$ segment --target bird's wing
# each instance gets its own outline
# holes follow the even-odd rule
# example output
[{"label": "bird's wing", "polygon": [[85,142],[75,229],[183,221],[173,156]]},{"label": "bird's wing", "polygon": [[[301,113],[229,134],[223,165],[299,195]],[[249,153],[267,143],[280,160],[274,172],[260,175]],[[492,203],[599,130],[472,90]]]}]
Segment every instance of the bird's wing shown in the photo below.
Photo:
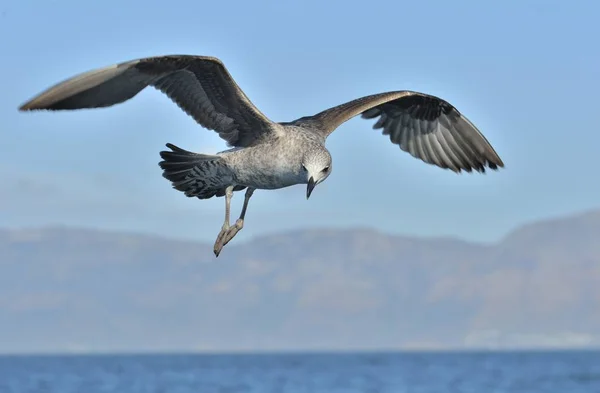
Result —
[{"label": "bird's wing", "polygon": [[19,110],[65,110],[106,107],[121,103],[132,98],[147,86],[153,86],[167,95],[183,110],[205,128],[215,130],[230,146],[243,147],[249,146],[266,133],[274,132],[274,123],[270,120],[255,107],[236,83],[220,60],[212,57],[185,55],[170,55],[137,59],[90,71],[73,77],[50,88],[21,106]]},{"label": "bird's wing", "polygon": [[330,108],[311,117],[299,119],[299,122],[307,122],[325,138],[346,121],[359,114],[366,119],[379,118],[372,128],[383,129],[383,134],[389,136],[392,143],[399,145],[401,149],[424,162],[457,172],[463,170],[469,172],[473,170],[485,173],[485,167],[496,169],[505,165],[487,140],[474,125],[453,106],[440,98],[412,91],[396,91],[367,96]]}]

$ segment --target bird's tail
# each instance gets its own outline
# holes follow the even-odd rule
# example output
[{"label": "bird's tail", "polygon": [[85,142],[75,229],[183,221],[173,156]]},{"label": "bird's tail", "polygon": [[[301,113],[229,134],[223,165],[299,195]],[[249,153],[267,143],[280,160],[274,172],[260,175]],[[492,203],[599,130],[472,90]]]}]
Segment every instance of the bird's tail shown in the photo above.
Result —
[{"label": "bird's tail", "polygon": [[[233,183],[233,177],[230,170],[227,166],[222,157],[215,155],[200,154],[187,151],[169,143],[166,146],[172,151],[161,151],[160,155],[163,160],[158,164],[163,170],[163,177],[170,181],[175,189],[183,192],[187,197],[197,197],[201,199],[207,199],[215,196],[219,197],[225,195],[225,188]],[[236,186],[235,191],[246,188],[244,187]]]}]

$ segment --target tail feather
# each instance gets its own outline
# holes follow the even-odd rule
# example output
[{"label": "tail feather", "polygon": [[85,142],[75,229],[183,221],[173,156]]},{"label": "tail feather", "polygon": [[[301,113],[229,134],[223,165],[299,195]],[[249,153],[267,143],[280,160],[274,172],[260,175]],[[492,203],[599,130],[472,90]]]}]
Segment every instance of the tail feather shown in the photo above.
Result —
[{"label": "tail feather", "polygon": [[[216,155],[199,154],[187,151],[169,143],[166,146],[172,151],[161,151],[160,155],[163,161],[159,162],[159,166],[163,169],[163,177],[170,181],[175,189],[183,192],[187,197],[197,197],[201,199],[207,199],[215,196],[219,197],[225,195],[225,188],[233,183],[233,177],[229,169],[220,156]],[[246,187],[240,186],[236,186],[233,190],[238,191]]]}]

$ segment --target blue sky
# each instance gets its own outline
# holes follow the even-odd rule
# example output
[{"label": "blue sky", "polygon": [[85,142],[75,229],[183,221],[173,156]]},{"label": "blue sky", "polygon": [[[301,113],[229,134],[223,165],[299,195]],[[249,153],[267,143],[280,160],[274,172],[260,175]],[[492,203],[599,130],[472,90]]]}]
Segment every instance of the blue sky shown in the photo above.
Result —
[{"label": "blue sky", "polygon": [[[484,175],[458,175],[417,161],[370,127],[373,122],[357,118],[346,123],[330,137],[328,144],[334,159],[334,171],[306,202],[304,186],[254,193],[245,227],[236,240],[283,229],[332,226],[374,227],[390,233],[435,236],[451,236],[480,241],[495,241],[516,226],[529,221],[600,207],[598,174],[597,92],[600,88],[599,5],[593,2],[523,1],[500,2],[460,1],[281,2],[123,1],[108,0],[103,2],[6,0],[0,4],[0,70],[3,80],[0,101],[2,142],[0,146],[0,226],[23,227],[60,224],[142,232],[213,241],[223,221],[223,198],[202,201],[186,198],[161,177],[158,153],[167,141],[191,150],[210,153],[226,148],[216,134],[198,126],[158,91],[148,89],[127,103],[106,109],[56,113],[18,113],[17,106],[52,84],[89,69],[144,56],[184,53],[219,56],[251,100],[274,121],[292,120],[364,95],[390,90],[411,89],[441,96],[453,104],[480,128],[504,160],[506,169]],[[238,215],[244,194],[235,194],[233,217]]]}]

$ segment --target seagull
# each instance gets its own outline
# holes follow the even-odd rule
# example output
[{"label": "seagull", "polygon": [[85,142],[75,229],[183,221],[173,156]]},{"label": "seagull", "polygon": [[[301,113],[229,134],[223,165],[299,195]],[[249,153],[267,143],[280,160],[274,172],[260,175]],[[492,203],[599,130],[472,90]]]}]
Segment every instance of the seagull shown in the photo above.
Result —
[{"label": "seagull", "polygon": [[[201,154],[185,150],[170,143],[165,144],[170,151],[161,151],[159,165],[172,187],[190,197],[202,199],[225,196],[225,220],[214,244],[214,253],[216,257],[243,227],[248,203],[255,190],[273,190],[306,183],[306,199],[310,197],[316,186],[326,180],[332,172],[332,157],[325,145],[328,136],[342,124],[358,115],[365,119],[377,119],[372,128],[378,129],[403,151],[426,163],[458,173],[463,171],[485,173],[487,168],[497,170],[504,165],[498,154],[478,129],[450,103],[438,97],[414,91],[400,90],[364,96],[330,108],[311,116],[305,116],[289,122],[273,122],[251,102],[232,77],[222,61],[216,57],[189,55],[166,55],[136,59],[107,66],[76,75],[47,89],[21,106],[20,111],[48,110],[52,111],[107,107],[128,101],[149,85],[166,95],[201,126],[219,134],[229,149],[216,154]],[[230,205],[233,193],[246,189],[241,214],[234,224],[230,224]]]}]

